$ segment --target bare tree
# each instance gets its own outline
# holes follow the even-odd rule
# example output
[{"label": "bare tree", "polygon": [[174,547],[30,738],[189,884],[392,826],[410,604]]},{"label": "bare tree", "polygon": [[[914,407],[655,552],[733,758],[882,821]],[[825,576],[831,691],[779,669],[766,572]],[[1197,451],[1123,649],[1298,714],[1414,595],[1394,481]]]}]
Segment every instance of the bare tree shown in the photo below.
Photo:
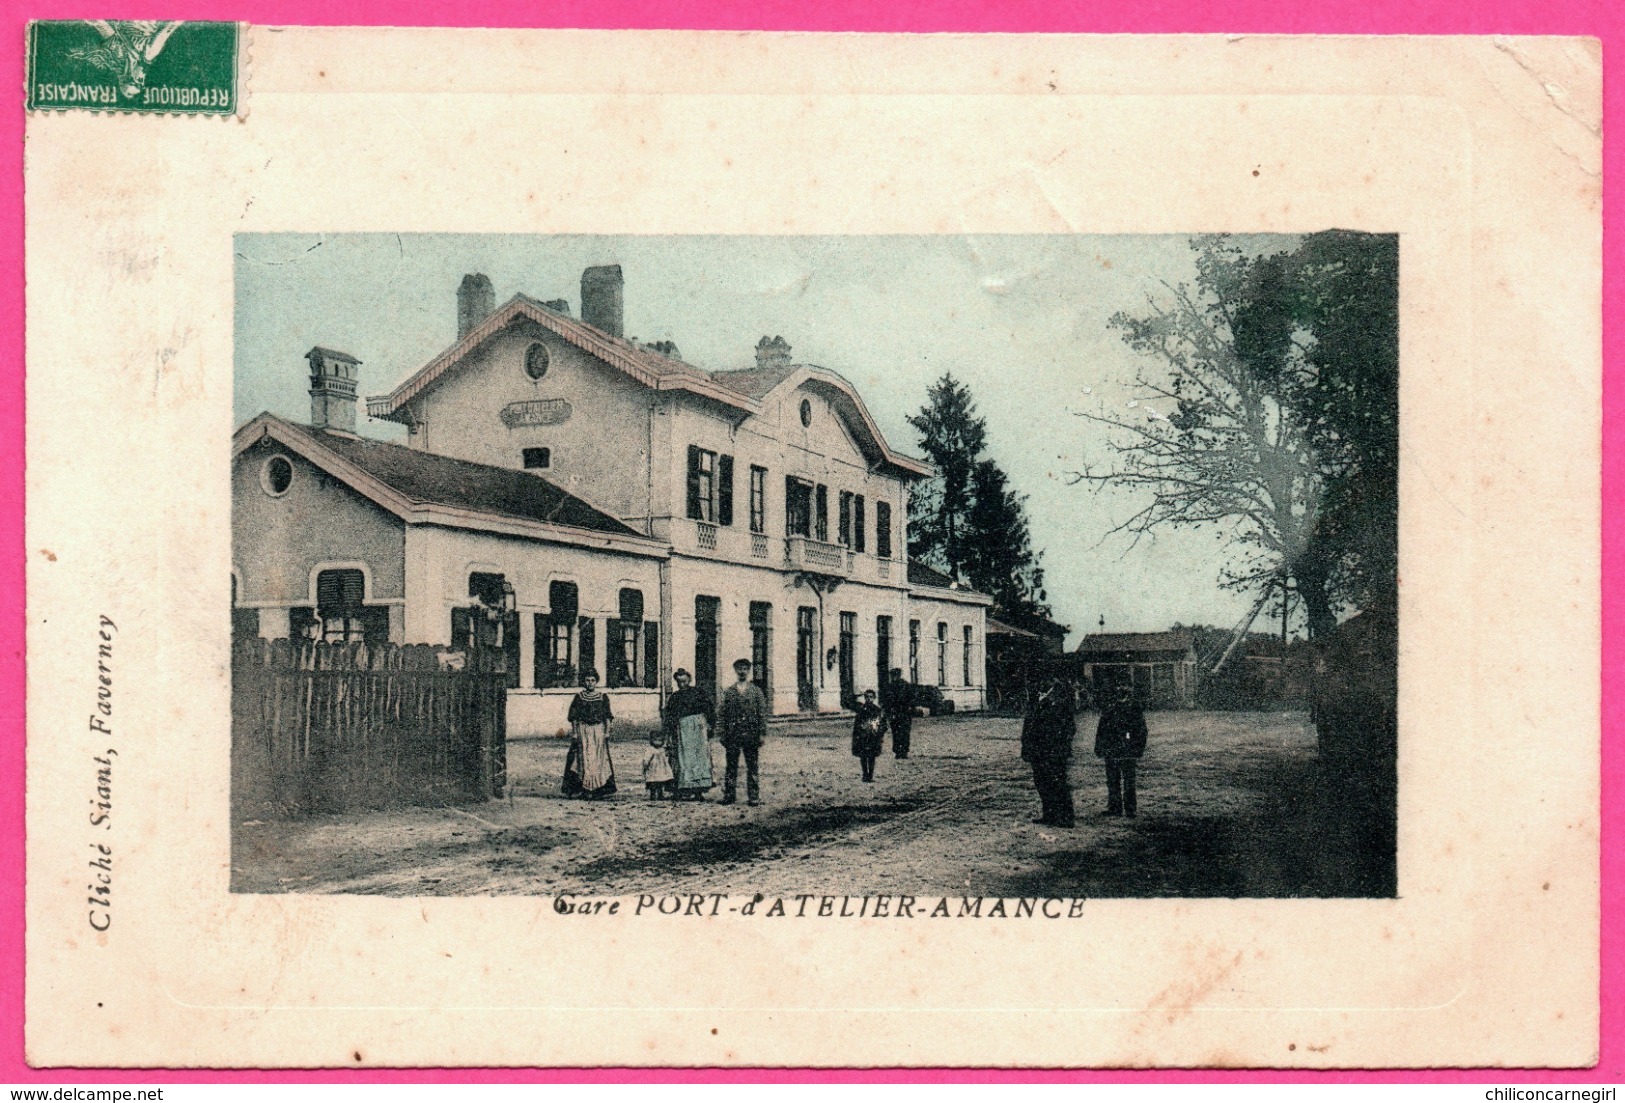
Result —
[{"label": "bare tree", "polygon": [[1214,526],[1230,536],[1234,554],[1220,581],[1228,587],[1255,590],[1291,586],[1302,597],[1311,635],[1319,635],[1335,625],[1327,556],[1315,534],[1327,475],[1312,444],[1309,426],[1286,397],[1313,386],[1312,334],[1289,329],[1282,340],[1270,342],[1267,363],[1250,354],[1258,343],[1249,332],[1261,288],[1268,290],[1268,258],[1250,258],[1218,238],[1198,242],[1198,287],[1166,285],[1142,316],[1117,314],[1110,320],[1129,346],[1146,357],[1149,365],[1135,377],[1136,394],[1124,410],[1078,414],[1113,431],[1117,462],[1109,469],[1074,472],[1072,481],[1128,489],[1144,499],[1135,512],[1112,530],[1140,537],[1169,526]]}]

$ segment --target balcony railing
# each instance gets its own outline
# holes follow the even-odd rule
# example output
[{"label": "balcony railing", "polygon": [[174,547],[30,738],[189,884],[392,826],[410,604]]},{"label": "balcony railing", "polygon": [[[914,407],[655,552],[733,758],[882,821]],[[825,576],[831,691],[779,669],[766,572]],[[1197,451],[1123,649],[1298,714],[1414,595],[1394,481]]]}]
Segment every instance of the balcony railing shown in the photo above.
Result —
[{"label": "balcony railing", "polygon": [[845,575],[849,570],[846,549],[840,545],[827,543],[802,536],[791,536],[785,540],[785,557],[787,565],[795,568],[833,574]]},{"label": "balcony railing", "polygon": [[769,552],[769,542],[767,536],[762,533],[751,533],[751,554],[754,558],[767,559]]},{"label": "balcony railing", "polygon": [[697,546],[702,550],[715,551],[717,547],[717,526],[706,522],[695,522]]}]

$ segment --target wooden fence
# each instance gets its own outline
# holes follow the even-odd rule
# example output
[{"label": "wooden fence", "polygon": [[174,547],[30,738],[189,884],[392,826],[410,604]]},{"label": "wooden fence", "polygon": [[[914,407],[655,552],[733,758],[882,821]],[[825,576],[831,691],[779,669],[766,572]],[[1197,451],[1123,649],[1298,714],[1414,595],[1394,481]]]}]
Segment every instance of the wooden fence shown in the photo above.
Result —
[{"label": "wooden fence", "polygon": [[453,652],[421,645],[320,644],[247,639],[233,646],[232,784],[234,808],[243,816],[343,811],[399,804],[430,804],[488,799],[502,794],[506,783],[505,682],[501,654]]}]

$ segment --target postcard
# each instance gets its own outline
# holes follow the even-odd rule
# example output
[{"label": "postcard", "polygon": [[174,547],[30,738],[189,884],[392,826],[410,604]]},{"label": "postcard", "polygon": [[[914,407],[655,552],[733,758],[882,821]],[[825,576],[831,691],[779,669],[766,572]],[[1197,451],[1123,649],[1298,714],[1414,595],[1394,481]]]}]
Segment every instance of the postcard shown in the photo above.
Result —
[{"label": "postcard", "polygon": [[1598,1051],[1600,51],[1585,39],[809,35],[307,28],[85,21],[31,28],[28,139],[28,1059],[39,1066],[1583,1067]]}]

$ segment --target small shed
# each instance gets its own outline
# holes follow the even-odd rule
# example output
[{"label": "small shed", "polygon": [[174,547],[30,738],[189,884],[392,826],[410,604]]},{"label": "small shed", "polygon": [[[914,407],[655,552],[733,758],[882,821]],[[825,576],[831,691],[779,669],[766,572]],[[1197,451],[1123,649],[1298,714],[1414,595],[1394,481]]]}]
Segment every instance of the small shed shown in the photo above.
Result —
[{"label": "small shed", "polygon": [[1101,633],[1085,636],[1074,653],[1079,664],[1081,681],[1098,701],[1126,685],[1145,706],[1164,708],[1186,708],[1195,706],[1199,680],[1194,632],[1176,629],[1162,632],[1138,633]]}]

